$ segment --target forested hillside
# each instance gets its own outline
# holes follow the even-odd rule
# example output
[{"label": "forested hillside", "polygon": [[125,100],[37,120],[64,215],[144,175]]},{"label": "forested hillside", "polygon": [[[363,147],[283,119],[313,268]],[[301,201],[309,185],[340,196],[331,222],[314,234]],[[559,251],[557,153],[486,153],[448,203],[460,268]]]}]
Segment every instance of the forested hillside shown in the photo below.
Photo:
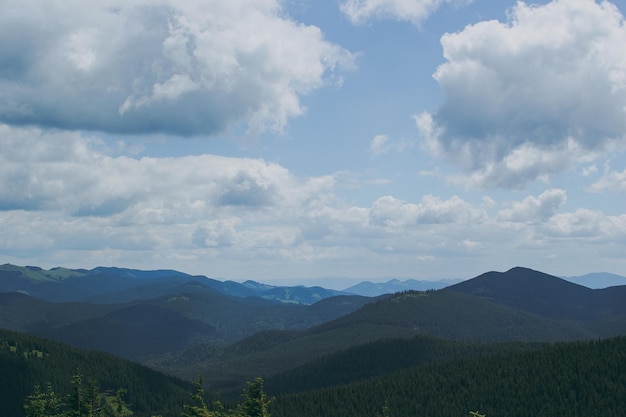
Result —
[{"label": "forested hillside", "polygon": [[345,384],[386,374],[403,369],[448,361],[459,358],[482,357],[491,355],[512,353],[544,348],[548,344],[516,342],[494,343],[460,342],[441,339],[429,336],[417,336],[410,338],[400,338],[379,340],[332,353],[285,372],[270,377],[266,382],[269,391],[284,393],[298,392]]},{"label": "forested hillside", "polygon": [[76,349],[63,344],[31,336],[0,329],[0,416],[17,417],[24,415],[23,403],[26,397],[33,392],[35,386],[39,385],[43,389],[50,383],[61,397],[71,392],[70,380],[79,371],[83,376],[86,385],[92,379],[97,381],[100,390],[114,392],[121,388],[127,390],[125,401],[130,404],[138,417],[149,416],[153,413],[167,415],[176,415],[178,410],[188,400],[191,384],[175,378],[164,375],[146,367],[105,353]]},{"label": "forested hillside", "polygon": [[430,416],[451,417],[467,416],[470,410],[476,410],[489,416],[508,417],[552,417],[556,416],[623,417],[626,413],[626,337],[605,340],[552,345],[546,348],[519,352],[464,358],[412,368],[347,385],[289,395],[278,395],[272,410],[273,417],[303,417],[336,416],[353,417],[385,415],[382,408],[388,405],[387,415],[394,417]]}]

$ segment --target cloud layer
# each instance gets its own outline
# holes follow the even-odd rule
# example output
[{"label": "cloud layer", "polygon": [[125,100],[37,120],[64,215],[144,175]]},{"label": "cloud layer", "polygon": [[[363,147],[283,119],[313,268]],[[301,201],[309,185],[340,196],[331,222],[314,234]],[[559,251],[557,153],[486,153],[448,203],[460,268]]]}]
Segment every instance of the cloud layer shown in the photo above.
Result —
[{"label": "cloud layer", "polygon": [[335,70],[353,66],[354,55],[341,47],[325,40],[319,28],[300,24],[283,15],[279,0],[212,0],[203,2],[162,0],[157,2],[106,0],[94,4],[78,1],[29,1],[8,0],[0,3],[0,122],[16,125],[34,125],[72,130],[94,130],[118,133],[139,133],[160,132],[181,135],[210,135],[242,122],[253,132],[282,129],[289,119],[303,113],[300,97],[331,82]]},{"label": "cloud layer", "polygon": [[592,0],[556,0],[542,6],[530,6],[520,2],[510,11],[509,22],[485,21],[467,27],[458,33],[444,35],[441,40],[447,62],[439,67],[433,76],[446,94],[446,101],[435,114],[423,113],[416,116],[417,125],[426,142],[426,146],[436,155],[448,158],[464,170],[471,183],[482,186],[517,188],[533,180],[561,172],[578,162],[591,160],[613,144],[626,142],[626,57],[622,51],[626,41],[624,18],[613,4],[605,2],[599,4]]},{"label": "cloud layer", "polygon": [[[294,276],[294,268],[304,274],[340,273],[345,265],[353,273],[385,275],[389,263],[403,265],[406,275],[425,262],[444,270],[449,259],[488,259],[492,265],[494,252],[504,259],[534,259],[594,247],[605,252],[612,244],[622,248],[626,235],[626,215],[611,216],[594,209],[563,210],[568,194],[562,189],[548,189],[537,196],[531,195],[517,201],[497,202],[487,197],[475,204],[456,195],[446,197],[428,194],[409,201],[386,194],[365,205],[354,204],[342,197],[342,174],[299,178],[281,165],[257,159],[204,155],[170,158],[114,156],[104,142],[76,133],[48,132],[35,128],[16,128],[0,124],[0,241],[0,251],[15,263],[24,258],[27,263],[44,257],[52,264],[73,266],[78,258],[82,267],[109,264],[151,268],[162,267],[242,278],[248,264],[256,279],[288,274]],[[206,270],[196,269],[205,264]]]}]

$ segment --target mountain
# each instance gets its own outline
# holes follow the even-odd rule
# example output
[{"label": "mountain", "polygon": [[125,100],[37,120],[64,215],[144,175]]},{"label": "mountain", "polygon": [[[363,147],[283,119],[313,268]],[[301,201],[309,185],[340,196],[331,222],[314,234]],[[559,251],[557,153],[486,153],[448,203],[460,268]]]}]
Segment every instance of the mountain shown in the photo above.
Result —
[{"label": "mountain", "polygon": [[[625,326],[597,329],[590,324],[544,317],[459,292],[444,290],[436,291],[399,293],[366,305],[352,313],[297,333],[264,334],[258,333],[209,356],[177,369],[176,374],[182,377],[188,377],[200,370],[207,376],[207,381],[215,389],[231,386],[238,380],[256,375],[267,377],[302,365],[321,356],[363,344],[389,338],[408,338],[422,335],[460,341],[485,342],[521,341],[534,342],[555,342],[597,338],[615,332],[618,327],[626,335]],[[154,362],[155,369],[173,370]],[[268,339],[277,343],[267,343]]]},{"label": "mountain", "polygon": [[373,297],[386,294],[390,294],[410,290],[416,290],[421,291],[437,289],[441,289],[461,281],[462,280],[438,280],[434,281],[420,280],[416,280],[412,279],[401,281],[397,279],[393,279],[386,282],[376,283],[368,281],[364,281],[345,289],[344,292]]},{"label": "mountain", "polygon": [[626,334],[626,287],[614,287],[603,290],[592,290],[540,272],[522,268],[514,268],[506,272],[491,272],[441,290],[420,292],[410,291],[382,297],[349,314],[297,333],[258,333],[208,357],[205,357],[182,371],[182,375],[192,370],[203,369],[205,375],[221,375],[220,381],[210,381],[216,384],[227,384],[239,375],[261,375],[268,376],[294,368],[324,355],[387,338],[410,338],[420,335],[467,342],[502,342],[513,341],[536,342],[557,342],[603,338]]},{"label": "mountain", "polygon": [[623,276],[605,272],[600,272],[596,273],[591,273],[579,276],[562,277],[562,278],[574,283],[585,286],[592,289],[603,289],[609,287],[626,285],[626,277]]},{"label": "mountain", "polygon": [[314,305],[281,303],[256,297],[243,298],[224,295],[200,282],[190,282],[170,290],[168,294],[156,298],[117,304],[97,304],[81,302],[54,303],[19,293],[0,293],[0,327],[13,330],[28,332],[84,348],[103,350],[126,358],[141,360],[146,357],[174,352],[201,343],[217,346],[224,346],[265,330],[301,330],[347,314],[369,302],[369,298],[358,296],[344,296],[327,298]]},{"label": "mountain", "polygon": [[[253,281],[241,283],[215,281],[205,277],[194,277],[173,271],[140,271],[112,268],[97,268],[93,270],[42,270],[35,267],[5,266],[0,271],[0,287],[21,288],[42,291],[45,283],[57,296],[65,285],[84,300],[63,303],[41,300],[22,293],[0,294],[0,325],[18,330],[31,332],[82,347],[104,350],[148,364],[157,369],[190,379],[202,373],[212,388],[229,388],[260,375],[266,377],[303,365],[324,355],[385,339],[409,338],[424,336],[464,342],[555,342],[602,338],[626,334],[626,286],[593,290],[550,275],[524,268],[514,268],[505,272],[490,272],[440,290],[406,291],[374,298],[352,295],[326,296],[324,289],[312,287],[275,287]],[[106,282],[113,282],[113,291],[106,292]],[[9,269],[8,278],[4,284],[2,271]]]},{"label": "mountain", "polygon": [[59,268],[47,270],[33,266],[22,267],[9,264],[0,265],[0,293],[20,292],[53,302],[83,301],[97,303],[119,303],[142,299],[153,298],[169,294],[173,289],[189,282],[200,283],[223,294],[239,298],[256,297],[292,304],[312,304],[322,299],[338,295],[347,295],[343,292],[316,287],[295,286],[291,287],[280,287],[261,284],[250,280],[243,283],[216,280],[205,276],[195,276],[172,270],[161,270],[147,271],[110,267],[98,267],[91,270]]},{"label": "mountain", "polygon": [[103,305],[77,302],[55,303],[43,300],[21,293],[0,293],[0,328],[25,332],[35,332],[51,328],[56,328],[74,323],[79,321],[88,320],[104,315],[122,307],[121,305]]},{"label": "mountain", "polygon": [[593,290],[557,277],[522,267],[517,267],[505,272],[488,272],[477,277],[448,287],[448,290],[457,291],[476,296],[499,304],[517,308],[539,315],[556,319],[587,320],[613,315],[626,314],[626,286],[609,288],[600,290]]}]

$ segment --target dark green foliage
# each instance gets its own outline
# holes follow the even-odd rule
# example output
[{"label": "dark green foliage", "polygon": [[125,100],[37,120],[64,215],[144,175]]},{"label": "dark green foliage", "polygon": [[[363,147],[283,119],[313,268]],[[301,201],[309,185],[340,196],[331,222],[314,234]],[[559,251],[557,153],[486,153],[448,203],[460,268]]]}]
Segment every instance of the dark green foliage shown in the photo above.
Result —
[{"label": "dark green foliage", "polygon": [[[127,392],[126,399],[138,417],[147,416],[157,411],[165,416],[171,416],[179,409],[187,398],[189,384],[175,378],[166,376],[141,365],[104,353],[77,349],[58,343],[31,336],[0,329],[0,416],[20,417],[24,415],[23,400],[30,395],[39,395],[38,399],[44,401],[53,397],[45,397],[49,391],[40,388],[38,393],[33,391],[36,386],[43,387],[52,386],[58,398],[64,401],[71,393],[76,393],[75,389],[78,383],[77,368],[81,371],[80,384],[87,399],[93,398],[94,390],[114,395],[118,388],[125,388]],[[74,386],[70,383],[74,376]]]},{"label": "dark green foliage", "polygon": [[26,417],[50,417],[57,416],[59,412],[60,401],[56,394],[53,390],[51,384],[47,384],[45,392],[41,390],[39,385],[35,386],[34,392],[27,397],[24,404],[24,409]]},{"label": "dark green foliage", "polygon": [[183,406],[184,410],[180,417],[213,417],[221,412],[221,407],[217,407],[218,411],[215,413],[209,410],[205,401],[205,395],[203,387],[203,381],[200,376],[194,384],[195,392],[191,394],[192,405],[186,404]]},{"label": "dark green foliage", "polygon": [[273,407],[273,417],[301,416],[321,417],[342,415],[346,417],[376,415],[387,400],[390,415],[394,417],[427,416],[456,417],[468,414],[468,410],[477,410],[488,416],[517,417],[528,416],[541,417],[566,416],[605,417],[621,417],[626,415],[626,337],[605,340],[552,345],[546,348],[520,352],[459,359],[405,370],[395,373],[343,386],[277,397]]},{"label": "dark green foliage", "polygon": [[340,385],[412,367],[464,357],[465,358],[489,354],[516,352],[539,348],[542,344],[514,342],[492,344],[449,341],[428,336],[417,336],[412,338],[392,339],[385,339],[361,345],[327,355],[286,372],[269,377],[266,384],[269,392],[284,394]]},{"label": "dark green foliage", "polygon": [[264,390],[262,378],[258,377],[254,381],[248,382],[246,387],[242,396],[242,401],[239,405],[238,409],[241,416],[250,417],[270,417],[269,411],[269,407],[273,400],[274,399],[268,397]]}]

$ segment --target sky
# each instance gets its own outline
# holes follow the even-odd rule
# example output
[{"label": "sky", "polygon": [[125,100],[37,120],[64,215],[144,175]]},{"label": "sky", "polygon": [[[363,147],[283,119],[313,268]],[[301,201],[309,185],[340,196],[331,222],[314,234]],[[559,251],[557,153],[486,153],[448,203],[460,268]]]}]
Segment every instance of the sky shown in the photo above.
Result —
[{"label": "sky", "polygon": [[557,0],[532,3],[482,0],[104,0],[95,3],[78,0],[0,0],[0,262],[44,267],[168,269],[238,281],[251,279],[272,284],[320,283],[333,288],[352,280],[471,278],[484,272],[522,266],[557,275],[573,276],[603,271],[626,275],[626,4],[621,1]]}]

